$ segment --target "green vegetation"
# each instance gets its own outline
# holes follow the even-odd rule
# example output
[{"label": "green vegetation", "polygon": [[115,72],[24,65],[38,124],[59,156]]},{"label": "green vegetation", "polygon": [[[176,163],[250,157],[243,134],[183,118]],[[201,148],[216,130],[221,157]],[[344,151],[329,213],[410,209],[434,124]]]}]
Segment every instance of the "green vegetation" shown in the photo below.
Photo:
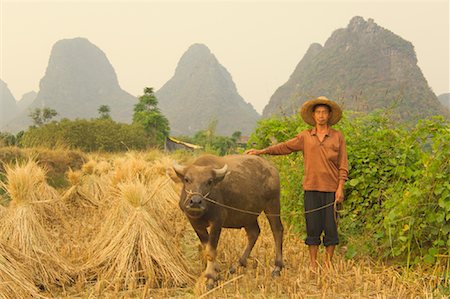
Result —
[{"label": "green vegetation", "polygon": [[42,126],[47,123],[54,117],[58,115],[58,113],[53,109],[47,107],[42,109],[38,108],[37,108],[30,112],[29,117],[33,120],[33,124],[36,126]]},{"label": "green vegetation", "polygon": [[86,152],[101,151],[115,152],[130,149],[145,149],[150,145],[150,141],[146,136],[145,132],[140,126],[117,123],[110,119],[106,118],[104,119],[98,119],[88,120],[82,119],[72,120],[64,119],[60,121],[55,121],[40,127],[31,127],[24,134],[21,140],[21,145],[25,147],[39,147],[54,148],[63,147],[71,149],[78,149]]},{"label": "green vegetation", "polygon": [[21,132],[15,136],[8,133],[0,133],[0,146],[13,146],[34,147],[78,149],[87,152],[99,151],[114,152],[130,150],[142,150],[150,147],[161,148],[170,130],[168,120],[160,111],[157,106],[158,102],[151,88],[144,88],[144,95],[139,98],[139,102],[135,106],[132,125],[114,122],[110,115],[110,107],[102,104],[98,109],[99,119],[79,119],[73,120],[65,119],[50,122],[53,117],[57,115],[56,111],[50,108],[36,109],[29,114],[34,124],[25,132]]},{"label": "green vegetation", "polygon": [[[376,112],[365,116],[353,114],[347,114],[337,127],[345,134],[349,156],[349,180],[346,185],[346,199],[340,215],[340,226],[341,240],[348,245],[347,257],[351,258],[356,255],[370,255],[377,258],[395,260],[408,266],[422,262],[433,264],[441,259],[446,263],[450,253],[450,142],[450,123],[442,117],[419,121],[416,127],[407,129],[393,122],[382,112]],[[303,212],[303,191],[301,185],[303,174],[303,159],[301,153],[295,153],[288,156],[269,157],[277,164],[281,174],[282,190],[282,205],[286,220],[294,224],[299,232],[303,232],[304,223]],[[250,140],[259,148],[269,145],[271,137],[280,142],[291,138],[306,127],[298,116],[287,118],[276,118],[261,120]]]},{"label": "green vegetation", "polygon": [[157,106],[158,105],[158,101],[155,95],[154,96],[153,88],[146,87],[144,90],[144,94],[139,98],[139,102],[135,105],[133,119],[133,124],[140,126],[145,130],[146,136],[150,139],[153,144],[162,145],[164,144],[166,138],[169,134],[170,130],[169,123],[167,119],[161,112]]},{"label": "green vegetation", "polygon": [[111,111],[109,106],[107,105],[102,105],[98,108],[99,118],[102,119],[111,119],[110,112]]},{"label": "green vegetation", "polygon": [[213,120],[208,125],[207,129],[198,131],[192,138],[187,136],[181,136],[176,138],[191,143],[202,146],[205,151],[215,154],[223,156],[223,155],[236,153],[238,150],[238,141],[241,136],[241,132],[239,131],[234,132],[231,137],[216,135],[217,120]]}]

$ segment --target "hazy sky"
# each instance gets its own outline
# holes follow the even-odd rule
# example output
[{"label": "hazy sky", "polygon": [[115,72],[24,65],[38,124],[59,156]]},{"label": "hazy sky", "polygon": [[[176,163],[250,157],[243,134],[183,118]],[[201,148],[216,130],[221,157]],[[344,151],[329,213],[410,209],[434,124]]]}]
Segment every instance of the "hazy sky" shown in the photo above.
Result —
[{"label": "hazy sky", "polygon": [[449,0],[434,0],[411,1],[398,0],[384,1],[370,0],[349,1],[274,1],[153,1],[149,0],[133,1],[37,1],[0,0],[0,78],[7,83],[9,88],[17,100],[31,90],[38,91],[40,79],[44,76],[52,46],[60,39],[79,37],[84,37],[104,51],[116,71],[121,88],[134,95],[141,95],[145,86],[154,87],[156,91],[173,76],[177,64],[183,53],[194,43],[204,43],[231,74],[240,95],[260,113],[278,87],[285,83],[312,42],[317,42],[323,45],[335,29],[346,27],[353,16],[359,15],[366,19],[373,18],[377,24],[414,43],[418,64],[432,89],[437,95],[450,91],[449,82],[450,57],[449,42]]}]

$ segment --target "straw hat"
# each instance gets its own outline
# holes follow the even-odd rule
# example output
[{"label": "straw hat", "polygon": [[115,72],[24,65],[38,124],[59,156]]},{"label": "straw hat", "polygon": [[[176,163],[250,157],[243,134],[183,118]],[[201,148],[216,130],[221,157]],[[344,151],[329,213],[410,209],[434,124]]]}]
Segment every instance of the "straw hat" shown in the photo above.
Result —
[{"label": "straw hat", "polygon": [[315,121],[313,117],[313,109],[316,105],[320,104],[324,104],[330,107],[332,113],[328,123],[331,125],[338,123],[342,116],[342,110],[339,105],[335,102],[330,100],[323,96],[322,96],[315,99],[307,101],[302,105],[300,113],[301,113],[301,116],[306,123],[312,126],[315,126]]}]

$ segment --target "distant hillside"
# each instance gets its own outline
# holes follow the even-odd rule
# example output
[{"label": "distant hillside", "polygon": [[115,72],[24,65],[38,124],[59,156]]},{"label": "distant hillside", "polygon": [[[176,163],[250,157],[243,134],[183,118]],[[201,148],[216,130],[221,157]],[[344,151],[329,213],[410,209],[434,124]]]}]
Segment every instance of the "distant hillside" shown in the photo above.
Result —
[{"label": "distant hillside", "polygon": [[20,111],[22,111],[27,110],[32,103],[33,103],[37,96],[37,94],[35,91],[31,91],[29,92],[24,94],[20,100],[17,103],[18,106]]},{"label": "distant hillside", "polygon": [[97,110],[101,105],[109,105],[113,119],[123,122],[131,122],[134,104],[137,103],[137,98],[121,89],[115,72],[105,53],[85,38],[62,39],[55,43],[51,52],[48,66],[45,75],[40,82],[40,89],[34,101],[28,107],[27,111],[23,111],[20,115],[8,124],[7,129],[11,131],[17,131],[21,129],[26,129],[31,122],[28,116],[30,110],[35,108],[48,107],[56,110],[59,118],[91,118],[99,116]]},{"label": "distant hillside", "polygon": [[156,92],[160,108],[169,120],[173,135],[192,135],[200,130],[204,130],[213,119],[218,121],[216,133],[222,135],[230,135],[237,130],[245,134],[251,133],[259,116],[251,104],[245,102],[238,92],[229,72],[222,66],[206,46],[201,44],[193,44],[184,54],[179,61],[174,75],[161,89]]},{"label": "distant hillside", "polygon": [[414,120],[438,114],[446,114],[435,95],[430,88],[418,65],[413,45],[390,31],[379,26],[371,19],[365,20],[361,17],[353,17],[347,28],[336,30],[326,42],[324,46],[317,44],[312,44],[286,83],[275,91],[263,112],[263,117],[284,114],[290,115],[297,112],[302,103],[311,98],[323,95],[339,102],[347,109],[359,111],[371,111],[378,108],[392,107],[397,118],[401,120]]},{"label": "distant hillside", "polygon": [[438,99],[443,106],[448,109],[450,109],[450,93],[445,93],[440,95],[439,94]]},{"label": "distant hillside", "polygon": [[19,110],[15,99],[8,87],[6,83],[2,80],[0,78],[0,130],[1,132],[1,128],[17,114]]}]

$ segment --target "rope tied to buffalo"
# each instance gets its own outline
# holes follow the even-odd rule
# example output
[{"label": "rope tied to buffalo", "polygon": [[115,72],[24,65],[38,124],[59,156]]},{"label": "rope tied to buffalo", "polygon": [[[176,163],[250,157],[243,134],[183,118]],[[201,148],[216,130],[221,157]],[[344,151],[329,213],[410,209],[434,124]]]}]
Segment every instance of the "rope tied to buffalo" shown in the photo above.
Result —
[{"label": "rope tied to buffalo", "polygon": [[[190,190],[189,190],[184,189],[187,194],[184,204],[186,205],[187,201],[194,195],[198,195],[200,196],[207,201],[221,207],[229,209],[240,212],[258,216],[262,213],[261,212],[257,212],[245,210],[230,206],[216,201],[208,197],[209,195],[209,191],[207,194],[203,194],[198,192],[194,192]],[[318,211],[329,207],[332,206],[334,207],[334,219],[336,224],[337,222],[337,201],[333,201],[333,202],[322,206],[318,208],[313,209],[306,211],[304,211],[304,214],[306,214]],[[283,215],[279,214],[275,214],[265,213],[266,216],[272,216],[279,217]],[[292,212],[288,214],[298,214],[298,212]]]}]

